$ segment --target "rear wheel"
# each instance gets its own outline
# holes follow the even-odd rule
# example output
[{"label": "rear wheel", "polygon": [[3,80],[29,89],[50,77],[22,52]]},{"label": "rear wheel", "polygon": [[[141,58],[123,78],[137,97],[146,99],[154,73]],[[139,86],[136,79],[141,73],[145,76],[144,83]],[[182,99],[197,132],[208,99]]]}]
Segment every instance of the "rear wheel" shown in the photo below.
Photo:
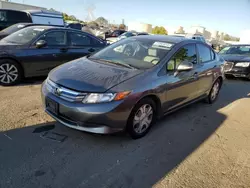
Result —
[{"label": "rear wheel", "polygon": [[219,93],[221,86],[221,80],[219,79],[217,79],[213,85],[211,90],[210,91],[209,96],[208,94],[207,101],[210,105],[211,104],[215,102],[219,94]]},{"label": "rear wheel", "polygon": [[143,99],[135,106],[130,115],[127,125],[127,130],[130,135],[133,139],[137,139],[142,137],[146,135],[149,131],[151,127],[155,120],[156,114],[156,106],[153,100],[149,99],[150,98],[146,98],[144,99]]},{"label": "rear wheel", "polygon": [[22,70],[19,64],[12,60],[6,59],[4,60],[0,60],[0,85],[7,86],[15,85],[16,84],[20,82],[22,73]]}]

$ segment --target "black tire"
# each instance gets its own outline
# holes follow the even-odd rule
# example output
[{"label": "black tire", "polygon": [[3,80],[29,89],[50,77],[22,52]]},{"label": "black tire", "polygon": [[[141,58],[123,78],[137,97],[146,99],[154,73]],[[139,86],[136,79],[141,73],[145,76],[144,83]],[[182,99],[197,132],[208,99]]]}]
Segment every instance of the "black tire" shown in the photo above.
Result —
[{"label": "black tire", "polygon": [[225,75],[225,78],[228,79],[232,79],[232,76],[228,75]]},{"label": "black tire", "polygon": [[[20,65],[16,62],[10,59],[2,59],[4,60],[0,60],[0,85],[6,86],[10,86],[15,85],[19,83],[20,83],[22,76],[22,69]],[[10,68],[9,69],[9,70],[6,69]],[[7,72],[9,73],[6,73]]]},{"label": "black tire", "polygon": [[[136,104],[131,113],[128,120],[127,125],[127,131],[132,138],[134,139],[138,139],[146,135],[149,131],[152,126],[155,122],[157,116],[156,111],[156,105],[154,101],[149,98],[144,98]],[[141,107],[145,106],[149,105],[152,109],[153,113],[152,116],[152,120],[148,127],[142,132],[140,133],[137,132],[135,127],[134,124],[134,120],[135,116],[138,112]]]},{"label": "black tire", "polygon": [[[214,83],[210,91],[208,96],[207,97],[206,101],[208,104],[212,104],[213,103],[217,100],[221,87],[222,82],[221,81],[220,79],[217,79]],[[213,96],[214,92],[213,94],[214,88],[215,87],[217,87],[216,85],[218,84],[218,87],[219,87],[217,93],[215,97]]]}]

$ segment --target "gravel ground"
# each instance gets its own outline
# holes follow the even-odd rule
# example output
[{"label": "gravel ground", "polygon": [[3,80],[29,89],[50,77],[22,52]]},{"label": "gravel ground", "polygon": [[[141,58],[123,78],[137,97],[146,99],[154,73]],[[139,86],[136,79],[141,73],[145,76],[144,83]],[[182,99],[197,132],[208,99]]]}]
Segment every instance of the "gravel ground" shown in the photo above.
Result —
[{"label": "gravel ground", "polygon": [[9,87],[0,87],[0,180],[0,187],[9,188],[35,188],[46,187],[50,188],[79,187],[99,187],[123,188],[132,187],[139,188],[154,187],[158,188],[167,187],[188,187],[192,188],[209,187],[250,187],[250,113],[249,109],[250,103],[250,82],[239,80],[230,80],[225,83],[218,100],[214,105],[208,105],[201,102],[190,106],[164,118],[156,124],[147,136],[139,140],[132,140],[124,134],[108,135],[98,135],[85,133],[70,129],[55,122],[43,112],[40,97],[40,80],[33,83],[26,83],[21,86]]}]

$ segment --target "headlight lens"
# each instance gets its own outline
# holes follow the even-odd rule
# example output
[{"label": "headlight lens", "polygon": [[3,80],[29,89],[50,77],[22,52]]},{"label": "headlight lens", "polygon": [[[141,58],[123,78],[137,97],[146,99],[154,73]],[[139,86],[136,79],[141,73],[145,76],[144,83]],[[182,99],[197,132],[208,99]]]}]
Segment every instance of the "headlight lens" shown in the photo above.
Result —
[{"label": "headlight lens", "polygon": [[248,67],[250,64],[249,62],[239,62],[241,63],[236,63],[236,65],[234,66],[241,67]]},{"label": "headlight lens", "polygon": [[114,101],[121,100],[128,96],[131,93],[127,91],[124,92],[116,93],[92,93],[87,95],[83,101],[83,103],[101,103]]}]

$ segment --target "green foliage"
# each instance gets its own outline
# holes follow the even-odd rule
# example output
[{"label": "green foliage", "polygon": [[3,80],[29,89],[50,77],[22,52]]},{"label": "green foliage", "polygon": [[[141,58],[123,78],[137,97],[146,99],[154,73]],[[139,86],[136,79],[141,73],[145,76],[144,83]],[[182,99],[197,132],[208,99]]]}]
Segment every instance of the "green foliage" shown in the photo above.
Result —
[{"label": "green foliage", "polygon": [[119,29],[124,30],[126,29],[126,25],[124,24],[120,24],[119,27]]},{"label": "green foliage", "polygon": [[160,27],[157,26],[153,28],[152,33],[154,34],[158,34],[167,35],[168,34],[166,29],[164,27],[160,26]]},{"label": "green foliage", "polygon": [[226,41],[230,41],[231,39],[231,38],[227,33],[224,37],[225,42]]}]

